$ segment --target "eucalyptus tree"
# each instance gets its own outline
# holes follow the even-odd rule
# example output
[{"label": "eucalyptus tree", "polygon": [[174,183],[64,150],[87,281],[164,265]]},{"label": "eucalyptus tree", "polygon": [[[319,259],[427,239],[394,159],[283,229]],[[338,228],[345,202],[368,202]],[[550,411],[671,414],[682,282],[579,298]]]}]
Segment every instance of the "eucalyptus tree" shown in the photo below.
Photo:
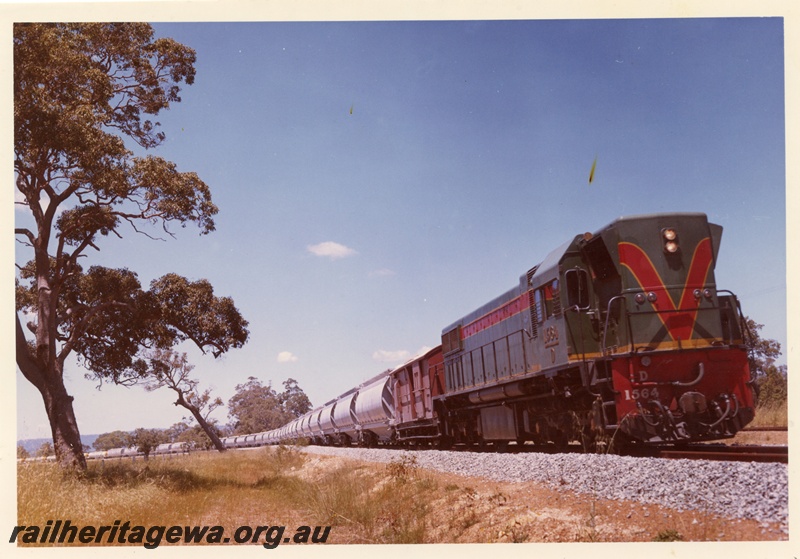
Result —
[{"label": "eucalyptus tree", "polygon": [[246,434],[272,430],[282,426],[291,421],[303,415],[312,409],[311,402],[296,380],[290,378],[283,382],[284,392],[278,393],[269,382],[266,386],[258,378],[250,376],[246,383],[235,386],[236,393],[228,401],[228,415],[232,421],[234,434]]},{"label": "eucalyptus tree", "polygon": [[168,350],[157,350],[150,352],[147,356],[151,363],[152,374],[149,379],[144,382],[145,389],[151,391],[166,387],[175,392],[177,397],[173,405],[182,407],[189,411],[215,447],[220,453],[226,450],[208,416],[224,403],[220,397],[212,398],[210,389],[206,389],[201,393],[199,389],[199,381],[189,376],[194,367],[189,363],[186,354]]},{"label": "eucalyptus tree", "polygon": [[247,342],[247,324],[230,298],[215,296],[208,280],[192,281],[170,272],[143,288],[133,270],[81,265],[91,250],[100,250],[100,238],[131,232],[153,237],[173,235],[174,226],[196,225],[202,235],[213,231],[216,211],[208,186],[193,172],[180,172],[174,163],[152,155],[138,156],[125,145],[139,145],[141,153],[160,145],[165,135],[151,118],[180,99],[181,85],[194,83],[195,51],[169,38],[156,38],[150,25],[138,23],[14,24],[14,164],[18,204],[31,215],[15,228],[21,261],[32,258],[17,268],[16,359],[22,374],[40,391],[51,428],[56,459],[66,468],[86,469],[72,398],[64,385],[64,364],[73,355],[94,380],[134,385],[154,373],[143,352],[156,348],[167,349],[187,340],[216,356]]}]

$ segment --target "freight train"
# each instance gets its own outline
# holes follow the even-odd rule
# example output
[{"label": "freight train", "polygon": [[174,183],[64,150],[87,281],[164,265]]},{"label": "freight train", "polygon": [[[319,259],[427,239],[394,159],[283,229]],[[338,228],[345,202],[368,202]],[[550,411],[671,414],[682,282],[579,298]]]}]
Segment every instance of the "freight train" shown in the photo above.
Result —
[{"label": "freight train", "polygon": [[[442,329],[441,344],[395,368],[383,372],[276,430],[222,438],[225,447],[236,448],[300,441],[323,445],[423,445],[447,448],[457,444],[505,448],[509,443],[566,445],[577,440],[589,451],[600,445],[681,443],[731,438],[754,418],[754,389],[748,346],[750,336],[736,295],[717,287],[714,271],[723,227],[710,223],[703,213],[666,213],[619,218],[596,232],[577,234],[524,273],[514,287]],[[182,447],[157,448],[155,454],[186,450]],[[110,456],[132,449],[115,449]]]},{"label": "freight train", "polygon": [[382,373],[276,430],[223,439],[229,448],[302,440],[323,445],[433,445],[444,448],[457,444],[505,446],[512,442],[563,445],[579,440],[587,450],[612,443],[676,443],[731,438],[754,418],[754,383],[750,372],[746,325],[736,295],[718,288],[714,273],[723,227],[710,223],[703,213],[666,213],[619,218],[594,233],[579,233],[522,274],[517,285],[442,329],[441,344],[398,367]]}]

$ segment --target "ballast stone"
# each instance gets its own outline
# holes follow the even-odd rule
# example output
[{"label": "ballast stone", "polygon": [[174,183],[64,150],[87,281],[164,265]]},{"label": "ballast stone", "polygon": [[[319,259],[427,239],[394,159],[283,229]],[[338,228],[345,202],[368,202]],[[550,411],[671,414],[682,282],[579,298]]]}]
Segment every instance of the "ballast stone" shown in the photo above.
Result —
[{"label": "ballast stone", "polygon": [[634,501],[665,506],[680,511],[693,510],[704,511],[728,517],[780,523],[782,533],[788,533],[788,469],[786,464],[650,458],[592,454],[523,454],[477,453],[430,450],[419,451],[308,446],[298,448],[309,453],[338,456],[359,460],[387,463],[414,456],[418,466],[443,472],[507,482],[538,482],[552,489],[589,494],[605,499]]}]

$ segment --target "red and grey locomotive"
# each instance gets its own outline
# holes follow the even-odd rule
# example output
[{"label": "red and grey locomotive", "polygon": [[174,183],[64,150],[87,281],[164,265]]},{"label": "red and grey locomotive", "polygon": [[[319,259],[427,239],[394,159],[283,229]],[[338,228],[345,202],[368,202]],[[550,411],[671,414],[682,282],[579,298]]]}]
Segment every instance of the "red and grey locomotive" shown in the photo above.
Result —
[{"label": "red and grey locomotive", "polygon": [[444,436],[467,442],[478,440],[556,442],[580,439],[591,445],[598,435],[648,442],[718,439],[732,436],[753,418],[753,393],[738,301],[732,293],[717,290],[714,268],[723,228],[708,222],[705,214],[661,214],[621,218],[596,232],[577,235],[523,275],[517,287],[444,329],[443,340],[447,390],[443,398]]}]

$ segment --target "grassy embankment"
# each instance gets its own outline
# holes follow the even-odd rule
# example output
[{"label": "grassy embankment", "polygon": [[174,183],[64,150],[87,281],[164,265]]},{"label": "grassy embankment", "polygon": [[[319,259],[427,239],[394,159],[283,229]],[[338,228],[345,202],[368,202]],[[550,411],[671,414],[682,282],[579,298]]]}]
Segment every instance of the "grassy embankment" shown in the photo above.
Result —
[{"label": "grassy embankment", "polygon": [[327,543],[410,543],[424,541],[426,506],[420,495],[435,493],[435,483],[422,474],[412,463],[400,461],[378,468],[354,463],[344,466],[300,469],[304,463],[317,459],[295,450],[281,447],[246,452],[208,453],[173,458],[100,463],[93,462],[85,479],[64,478],[53,464],[23,463],[18,468],[18,525],[42,525],[48,519],[69,519],[73,525],[110,525],[116,520],[129,521],[132,526],[220,525],[229,536],[240,526],[286,526],[286,535],[291,536],[298,526],[332,526]]}]

